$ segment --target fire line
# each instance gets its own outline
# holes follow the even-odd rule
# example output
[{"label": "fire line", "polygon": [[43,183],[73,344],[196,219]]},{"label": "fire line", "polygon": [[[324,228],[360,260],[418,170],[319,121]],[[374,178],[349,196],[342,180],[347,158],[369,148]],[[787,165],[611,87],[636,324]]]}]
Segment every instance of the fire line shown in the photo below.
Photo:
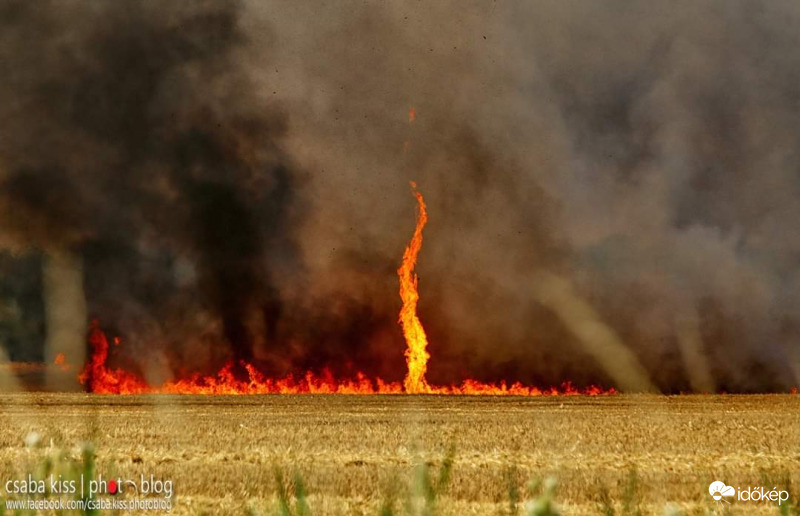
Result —
[{"label": "fire line", "polygon": [[[466,379],[459,385],[440,386],[430,385],[426,379],[427,366],[430,355],[427,349],[428,340],[416,310],[419,300],[418,279],[415,268],[422,243],[423,229],[428,220],[426,205],[416,183],[411,181],[412,193],[417,202],[416,223],[414,233],[404,252],[398,274],[402,304],[398,319],[407,345],[405,352],[407,372],[403,382],[387,382],[378,377],[371,378],[360,372],[352,379],[337,378],[326,368],[319,373],[309,372],[297,377],[290,375],[283,378],[269,378],[248,362],[240,364],[247,373],[248,379],[237,378],[233,371],[236,364],[229,362],[215,375],[203,376],[196,374],[186,378],[169,381],[159,386],[150,385],[137,375],[128,371],[109,367],[110,348],[108,339],[97,321],[92,323],[89,336],[92,354],[78,378],[91,392],[101,394],[141,394],[158,393],[181,394],[423,394],[450,395],[505,395],[524,396],[585,395],[615,394],[614,388],[606,390],[593,386],[578,390],[567,381],[559,388],[541,389],[516,382],[510,385],[503,382],[496,384]],[[116,336],[113,340],[115,347],[122,342]]]}]

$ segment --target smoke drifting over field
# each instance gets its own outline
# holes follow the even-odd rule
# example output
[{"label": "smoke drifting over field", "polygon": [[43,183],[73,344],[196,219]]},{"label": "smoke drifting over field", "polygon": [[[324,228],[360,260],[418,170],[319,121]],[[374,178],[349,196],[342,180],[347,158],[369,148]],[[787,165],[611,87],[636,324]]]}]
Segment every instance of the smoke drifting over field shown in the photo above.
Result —
[{"label": "smoke drifting over field", "polygon": [[[742,2],[464,3],[411,4],[216,2],[186,4],[5,1],[0,6],[0,114],[0,241],[7,250],[2,271],[26,271],[27,280],[3,278],[4,319],[45,320],[27,312],[15,316],[8,306],[40,306],[41,269],[16,264],[47,255],[72,254],[84,279],[86,312],[124,340],[113,359],[152,378],[214,370],[231,357],[252,361],[271,375],[329,366],[338,375],[359,369],[394,380],[402,378],[403,342],[399,326],[396,268],[414,225],[414,204],[407,181],[417,180],[431,217],[420,256],[420,317],[430,337],[429,377],[435,382],[506,379],[542,384],[620,382],[619,360],[663,390],[780,390],[800,381],[800,238],[792,226],[800,217],[800,110],[800,7],[788,2]],[[12,357],[28,356],[44,331],[4,337]]]}]

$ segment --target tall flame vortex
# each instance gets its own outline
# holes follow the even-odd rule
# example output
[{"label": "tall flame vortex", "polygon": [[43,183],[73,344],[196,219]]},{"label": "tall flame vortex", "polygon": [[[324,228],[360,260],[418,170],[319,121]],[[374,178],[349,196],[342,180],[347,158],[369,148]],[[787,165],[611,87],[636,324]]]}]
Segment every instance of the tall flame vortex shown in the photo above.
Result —
[{"label": "tall flame vortex", "polygon": [[399,322],[402,327],[407,346],[405,353],[408,371],[404,381],[404,386],[407,393],[427,393],[432,391],[425,378],[427,367],[427,362],[430,356],[427,350],[427,338],[420,320],[417,315],[417,304],[419,299],[418,288],[418,278],[414,270],[419,252],[422,245],[422,232],[427,220],[426,206],[422,194],[418,192],[416,183],[411,181],[412,194],[416,197],[418,204],[418,209],[414,234],[404,252],[402,264],[398,270],[400,289],[400,295],[403,305],[399,315]]}]

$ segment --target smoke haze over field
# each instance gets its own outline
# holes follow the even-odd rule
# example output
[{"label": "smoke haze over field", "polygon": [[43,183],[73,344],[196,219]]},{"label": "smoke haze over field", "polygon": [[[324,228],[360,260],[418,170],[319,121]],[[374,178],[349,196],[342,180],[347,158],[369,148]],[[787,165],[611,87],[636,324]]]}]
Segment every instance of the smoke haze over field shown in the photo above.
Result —
[{"label": "smoke haze over field", "polygon": [[251,361],[272,375],[326,367],[345,375],[360,370],[397,381],[404,374],[396,270],[414,226],[415,203],[407,182],[415,179],[426,200],[430,219],[419,259],[420,315],[430,339],[429,379],[436,384],[471,378],[552,385],[563,382],[641,385],[651,382],[663,390],[782,390],[800,382],[800,234],[792,227],[800,215],[800,6],[790,2],[483,2],[391,3],[147,2],[27,2],[0,2],[0,115],[0,246],[0,334],[13,360],[37,358],[57,316],[44,316],[46,285],[63,284],[42,271],[42,255],[69,256],[84,279],[85,306],[76,308],[124,339],[113,360],[154,380],[215,369],[231,357]]}]

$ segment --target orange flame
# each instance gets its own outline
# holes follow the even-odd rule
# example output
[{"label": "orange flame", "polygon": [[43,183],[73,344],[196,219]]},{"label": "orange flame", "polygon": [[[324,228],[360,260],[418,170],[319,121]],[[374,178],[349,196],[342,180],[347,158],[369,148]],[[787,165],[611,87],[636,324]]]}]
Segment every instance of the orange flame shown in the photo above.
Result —
[{"label": "orange flame", "polygon": [[431,390],[425,378],[427,367],[427,362],[430,356],[427,350],[427,338],[423,327],[417,315],[417,304],[419,299],[418,288],[418,277],[414,271],[418,254],[422,245],[422,232],[427,220],[427,212],[423,197],[416,189],[416,183],[412,181],[411,186],[418,203],[418,209],[415,232],[404,253],[402,264],[398,270],[400,286],[400,296],[403,302],[399,318],[407,345],[405,353],[408,371],[404,381],[406,392],[411,393],[425,393]]},{"label": "orange flame", "polygon": [[378,377],[374,382],[361,373],[357,373],[356,379],[338,381],[327,370],[318,376],[310,372],[297,380],[291,375],[281,379],[267,378],[248,363],[243,365],[248,374],[248,381],[237,380],[233,372],[234,363],[229,363],[213,376],[194,375],[189,378],[167,382],[159,386],[151,386],[131,373],[120,369],[112,369],[107,366],[109,344],[105,334],[96,323],[93,323],[89,339],[93,352],[90,360],[79,377],[80,382],[88,387],[92,392],[102,394],[132,394],[155,393],[196,394],[300,394],[304,393],[319,394],[402,394],[402,386],[398,383],[385,382]]},{"label": "orange flame", "polygon": [[[355,379],[337,380],[327,369],[319,376],[309,372],[297,378],[291,375],[278,379],[268,378],[250,364],[243,364],[248,376],[248,380],[237,380],[233,372],[233,363],[229,363],[213,376],[194,375],[188,378],[167,382],[159,386],[152,386],[127,371],[109,368],[106,363],[108,356],[108,341],[103,331],[95,323],[89,337],[94,353],[78,379],[92,392],[99,394],[150,394],[155,393],[176,394],[229,395],[273,394],[347,394],[351,395],[384,394],[399,395],[408,392],[399,382],[386,382],[379,378],[371,379],[362,373],[357,373]],[[497,384],[488,384],[472,380],[465,380],[462,384],[443,387],[429,387],[427,393],[442,395],[491,395],[532,396],[583,395],[592,396],[615,394],[614,389],[605,390],[592,386],[582,390],[576,389],[568,382],[562,385],[560,389],[552,387],[544,390],[515,383],[509,386],[504,382]]]},{"label": "orange flame", "polygon": [[[92,322],[89,338],[92,354],[78,380],[92,392],[102,394],[132,394],[155,393],[190,394],[409,394],[423,393],[442,395],[487,395],[536,396],[581,395],[595,396],[615,393],[614,388],[607,390],[592,386],[581,390],[566,382],[559,388],[541,389],[516,383],[509,386],[504,382],[497,384],[485,383],[470,379],[464,380],[461,385],[433,386],[428,384],[425,378],[429,356],[427,349],[427,338],[417,314],[418,292],[418,278],[414,271],[418,255],[422,245],[422,232],[427,220],[426,206],[422,196],[416,189],[417,184],[411,181],[412,191],[418,203],[415,232],[404,253],[402,264],[398,270],[402,303],[399,319],[407,344],[405,353],[408,369],[404,382],[387,382],[378,377],[371,379],[359,371],[354,379],[337,379],[326,369],[320,375],[309,372],[297,378],[291,375],[279,379],[267,377],[250,364],[240,364],[247,373],[247,380],[238,379],[234,373],[234,363],[228,363],[216,375],[208,376],[194,375],[188,378],[166,382],[159,386],[151,386],[137,376],[125,370],[108,368],[109,341],[96,320]],[[118,336],[111,341],[116,345],[121,344]],[[56,362],[63,361],[63,355],[58,356]]]},{"label": "orange flame", "polygon": [[63,353],[59,353],[55,356],[54,360],[54,364],[59,366],[61,370],[67,372],[70,368],[70,366],[66,361],[65,355]]}]

